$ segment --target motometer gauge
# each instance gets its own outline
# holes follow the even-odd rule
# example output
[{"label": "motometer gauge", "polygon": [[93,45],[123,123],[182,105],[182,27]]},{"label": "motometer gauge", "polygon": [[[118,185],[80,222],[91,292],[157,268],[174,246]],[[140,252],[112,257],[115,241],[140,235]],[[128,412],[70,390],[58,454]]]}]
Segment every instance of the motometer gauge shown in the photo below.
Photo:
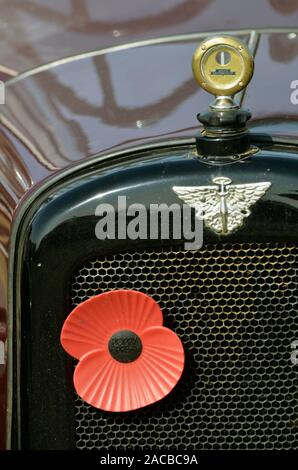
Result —
[{"label": "motometer gauge", "polygon": [[226,36],[217,36],[209,38],[202,42],[193,55],[193,60],[192,64],[194,76],[201,87],[211,94],[218,96],[231,96],[245,88],[248,84],[252,76],[254,67],[253,58],[247,46],[238,39],[234,37]]},{"label": "motometer gauge", "polygon": [[194,53],[192,63],[194,77],[202,88],[215,95],[215,99],[209,106],[208,110],[197,115],[198,119],[203,126],[201,134],[196,140],[198,156],[206,160],[216,162],[241,160],[250,156],[257,152],[257,147],[251,144],[251,138],[246,125],[251,116],[249,111],[240,107],[241,100],[234,102],[234,95],[247,87],[253,75],[254,65],[253,57],[248,47],[238,39],[231,36],[221,35],[207,38],[197,48]]}]

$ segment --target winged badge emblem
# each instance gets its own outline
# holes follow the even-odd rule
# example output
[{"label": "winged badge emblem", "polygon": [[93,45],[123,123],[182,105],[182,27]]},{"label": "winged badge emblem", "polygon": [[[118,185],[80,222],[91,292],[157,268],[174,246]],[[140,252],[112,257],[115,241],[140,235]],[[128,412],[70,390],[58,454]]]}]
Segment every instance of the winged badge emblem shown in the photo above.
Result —
[{"label": "winged badge emblem", "polygon": [[213,185],[193,187],[183,186],[174,186],[173,189],[180,199],[191,207],[195,208],[197,216],[204,220],[204,225],[219,234],[227,235],[239,228],[243,224],[243,220],[251,214],[250,208],[264,195],[271,185],[271,182],[263,182],[243,184],[232,184],[232,179],[225,177],[217,177],[212,179]]}]

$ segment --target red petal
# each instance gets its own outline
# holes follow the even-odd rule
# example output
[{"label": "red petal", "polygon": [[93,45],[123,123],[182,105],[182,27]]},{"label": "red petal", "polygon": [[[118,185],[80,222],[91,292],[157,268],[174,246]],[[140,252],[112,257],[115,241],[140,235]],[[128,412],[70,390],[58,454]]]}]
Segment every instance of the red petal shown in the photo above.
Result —
[{"label": "red petal", "polygon": [[115,290],[98,295],[80,304],[73,310],[64,323],[61,334],[61,342],[64,349],[72,356],[79,359],[88,352],[100,349],[106,349],[108,341],[114,332],[124,329],[131,330],[139,334],[146,328],[153,326],[161,326],[163,321],[161,309],[153,299],[144,293],[130,290]]},{"label": "red petal", "polygon": [[74,385],[79,396],[85,401],[95,407],[108,411],[120,412],[134,410],[151,404],[163,398],[174,388],[181,376],[184,365],[184,353],[182,343],[175,333],[165,327],[153,327],[147,329],[141,336],[143,344],[143,352],[135,362],[126,364],[115,361],[107,351],[93,351],[83,356],[75,371],[74,378]]}]

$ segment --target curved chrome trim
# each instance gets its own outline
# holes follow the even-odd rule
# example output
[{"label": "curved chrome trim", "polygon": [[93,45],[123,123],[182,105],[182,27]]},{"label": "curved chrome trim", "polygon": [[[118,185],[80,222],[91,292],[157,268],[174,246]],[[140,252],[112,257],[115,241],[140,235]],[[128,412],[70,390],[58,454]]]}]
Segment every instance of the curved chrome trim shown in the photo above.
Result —
[{"label": "curved chrome trim", "polygon": [[[257,52],[259,45],[259,44],[261,37],[261,32],[260,34],[256,29],[252,30],[250,34],[248,43],[248,47],[252,54],[255,59]],[[241,107],[242,107],[245,97],[247,89],[247,87],[235,96],[235,100],[237,104]]]},{"label": "curved chrome trim", "polygon": [[[6,82],[6,86],[9,86],[23,79],[47,70],[51,68],[66,64],[74,61],[120,51],[152,45],[171,43],[180,41],[185,42],[201,38],[211,34],[245,34],[250,35],[253,29],[237,29],[235,30],[207,31],[196,33],[190,33],[172,36],[168,36],[122,44],[101,49],[78,54],[53,61],[36,67],[20,73],[17,76],[10,79]],[[298,27],[294,27],[292,28],[253,28],[254,31],[259,34],[278,33],[287,33],[294,32],[298,33]]]},{"label": "curved chrome trim", "polygon": [[4,64],[0,64],[0,72],[11,76],[11,77],[15,77],[19,74],[18,73],[16,70],[6,66]]}]

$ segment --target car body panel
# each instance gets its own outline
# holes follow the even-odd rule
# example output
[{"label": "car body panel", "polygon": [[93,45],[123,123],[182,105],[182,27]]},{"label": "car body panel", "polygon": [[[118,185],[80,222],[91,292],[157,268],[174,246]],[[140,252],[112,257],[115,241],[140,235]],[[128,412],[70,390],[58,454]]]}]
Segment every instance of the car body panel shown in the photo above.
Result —
[{"label": "car body panel", "polygon": [[[8,348],[6,342],[8,318],[8,256],[14,219],[28,199],[53,178],[73,169],[82,162],[91,164],[98,156],[129,151],[136,146],[155,148],[166,143],[187,141],[192,144],[199,131],[196,115],[210,104],[210,96],[198,88],[193,79],[190,66],[192,53],[204,35],[196,34],[188,36],[184,34],[202,29],[209,30],[251,27],[272,28],[277,26],[277,31],[237,33],[248,43],[256,33],[260,40],[256,55],[256,73],[243,102],[254,114],[249,126],[255,131],[298,143],[297,105],[292,104],[290,83],[296,79],[298,40],[292,28],[297,14],[292,2],[266,1],[266,14],[263,19],[254,13],[251,3],[246,16],[239,9],[239,2],[232,1],[219,16],[219,2],[177,2],[175,6],[187,7],[188,17],[179,19],[179,8],[172,19],[167,15],[158,20],[162,10],[167,11],[164,3],[156,2],[156,10],[144,10],[139,30],[136,21],[127,20],[128,12],[119,12],[119,24],[126,24],[127,28],[121,37],[111,39],[111,21],[103,33],[97,33],[98,23],[86,20],[82,27],[71,22],[66,32],[61,33],[62,49],[53,53],[53,44],[59,43],[55,28],[48,30],[51,46],[46,54],[46,43],[31,32],[24,43],[15,42],[16,56],[11,55],[13,45],[6,43],[3,54],[14,59],[4,61],[8,67],[16,68],[21,71],[67,55],[98,48],[98,34],[102,34],[101,47],[129,41],[183,33],[183,36],[134,44],[66,59],[30,72],[8,81],[6,89],[6,104],[1,109],[0,145],[1,149],[0,192],[0,340],[5,346],[5,364],[0,366],[0,448],[5,448],[6,435],[5,431],[7,378],[6,360]],[[31,13],[54,25],[48,11],[65,22],[65,2],[61,2],[58,16],[54,14],[52,4],[34,11],[37,2],[25,2],[31,5]],[[274,97],[265,83],[270,83],[275,91]],[[25,21],[21,39],[29,27]],[[67,47],[64,42],[66,35],[71,46]],[[81,42],[82,36],[87,37],[84,47]],[[151,18],[156,15],[156,24]],[[281,32],[283,27],[290,28]]]},{"label": "car body panel", "polygon": [[288,28],[297,26],[298,14],[297,0],[249,0],[195,0],[156,0],[149,2],[134,0],[126,0],[122,2],[115,0],[60,0],[56,2],[49,0],[32,0],[21,2],[17,0],[1,0],[1,28],[0,32],[1,42],[0,63],[19,72],[26,70],[51,61],[83,52],[144,39],[207,31],[262,28]]},{"label": "car body panel", "polygon": [[[146,44],[121,50],[116,49],[79,57],[13,80],[7,83],[6,104],[1,118],[3,129],[14,143],[15,138],[30,149],[31,156],[26,158],[26,166],[33,182],[37,183],[49,175],[81,160],[100,153],[126,149],[132,146],[178,138],[193,137],[198,133],[197,112],[206,109],[210,101],[210,95],[198,88],[193,78],[190,65],[192,53],[202,37],[185,37],[154,44]],[[261,34],[260,47],[256,54],[256,73],[243,104],[248,106],[253,115],[250,125],[254,131],[298,139],[297,106],[291,102],[291,81],[295,79],[296,54],[298,50],[298,35],[291,40],[287,33]],[[264,83],[269,83],[275,93],[274,97],[264,89]],[[283,50],[291,50],[285,61]],[[248,42],[250,38],[246,35],[241,37]]]}]

